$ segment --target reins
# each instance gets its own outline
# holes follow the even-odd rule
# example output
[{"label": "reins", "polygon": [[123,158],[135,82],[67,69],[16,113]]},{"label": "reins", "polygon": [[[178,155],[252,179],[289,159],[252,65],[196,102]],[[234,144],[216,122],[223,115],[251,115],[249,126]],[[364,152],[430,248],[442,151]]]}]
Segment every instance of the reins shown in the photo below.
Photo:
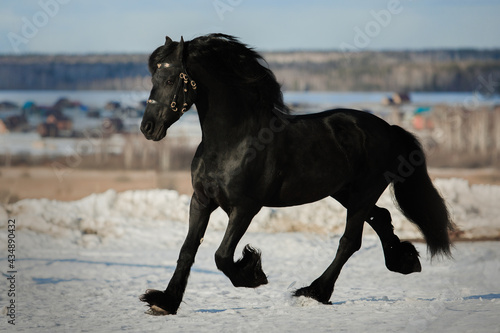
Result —
[{"label": "reins", "polygon": [[[180,92],[179,91],[182,87],[184,99],[183,106],[180,113],[185,113],[188,109],[187,97],[188,89],[190,86],[196,94],[197,86],[194,80],[190,79],[186,71],[183,66],[181,73],[179,75],[179,79],[177,80],[175,89],[176,93],[174,95],[170,104],[160,102],[153,99],[148,99],[147,104],[156,104],[165,105],[171,108],[172,111],[176,112],[178,111],[177,102],[177,97]],[[158,63],[157,65],[158,69],[163,68],[167,68],[173,66],[169,63]],[[183,84],[183,87],[180,86]]]}]

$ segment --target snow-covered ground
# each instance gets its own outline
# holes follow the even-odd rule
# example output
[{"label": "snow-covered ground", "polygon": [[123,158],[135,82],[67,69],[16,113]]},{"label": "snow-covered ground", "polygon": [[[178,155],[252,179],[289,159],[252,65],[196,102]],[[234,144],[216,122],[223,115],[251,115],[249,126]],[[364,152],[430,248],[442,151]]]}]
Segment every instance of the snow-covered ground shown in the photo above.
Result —
[{"label": "snow-covered ground", "polygon": [[[187,210],[190,198],[168,190],[117,192],[109,191],[72,202],[60,202],[41,199],[21,201],[0,209],[0,244],[8,243],[7,221],[15,218],[15,299],[16,309],[15,326],[8,324],[9,316],[2,316],[0,331],[57,332],[80,331],[103,332],[125,331],[140,332],[160,331],[185,332],[286,332],[323,332],[336,331],[359,332],[500,332],[500,250],[498,242],[457,242],[453,252],[454,260],[429,260],[424,243],[415,243],[422,257],[423,272],[406,276],[390,272],[385,268],[382,249],[377,238],[367,225],[362,249],[355,254],[347,264],[337,282],[330,307],[308,299],[290,297],[295,288],[307,285],[320,275],[333,259],[344,224],[345,210],[332,199],[304,206],[281,209],[262,209],[240,243],[239,252],[247,242],[262,250],[263,269],[268,276],[269,284],[256,289],[234,288],[226,277],[216,269],[213,256],[221,240],[227,218],[218,210],[213,215],[204,242],[200,247],[183,302],[176,316],[154,317],[145,314],[146,308],[137,298],[148,288],[165,289],[174,268],[178,253],[187,229]],[[466,238],[500,236],[500,186],[470,186],[461,179],[442,180],[434,182],[447,200],[454,217]],[[391,210],[397,234],[404,238],[418,238],[419,234],[395,209],[389,193],[385,193],[378,203]],[[0,302],[4,315],[12,297],[8,295],[9,281],[7,247],[3,245],[0,256],[3,278],[1,285]]]}]

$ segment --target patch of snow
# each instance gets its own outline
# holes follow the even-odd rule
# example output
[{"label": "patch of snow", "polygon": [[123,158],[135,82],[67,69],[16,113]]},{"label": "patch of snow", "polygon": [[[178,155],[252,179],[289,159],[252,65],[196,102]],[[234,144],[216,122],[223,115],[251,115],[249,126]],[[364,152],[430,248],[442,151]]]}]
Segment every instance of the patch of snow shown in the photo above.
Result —
[{"label": "patch of snow", "polygon": [[[389,272],[385,267],[380,241],[373,233],[364,235],[362,248],[349,260],[337,281],[330,305],[323,305],[309,299],[291,297],[293,290],[309,284],[320,275],[333,260],[344,225],[345,210],[332,199],[308,205],[283,209],[264,208],[258,215],[238,246],[237,257],[247,242],[262,250],[262,264],[270,284],[254,289],[234,288],[226,277],[216,269],[213,256],[223,236],[227,218],[222,211],[215,212],[193,266],[184,299],[176,316],[154,317],[145,314],[147,308],[137,298],[148,288],[165,289],[175,268],[177,257],[187,231],[189,197],[167,190],[129,191],[121,193],[112,190],[71,202],[61,202],[44,199],[19,201],[0,210],[0,239],[7,240],[6,219],[16,219],[16,326],[12,327],[3,315],[0,329],[9,331],[40,332],[94,331],[105,332],[131,331],[136,332],[178,331],[187,332],[284,332],[374,331],[387,332],[452,332],[463,331],[486,332],[498,331],[498,314],[500,310],[500,255],[497,242],[460,242],[455,244],[452,260],[430,262],[426,256],[425,243],[414,244],[421,254],[422,272],[408,275]],[[447,200],[457,223],[468,237],[499,235],[499,187],[470,185],[459,179],[435,181],[436,185]],[[391,210],[398,235],[414,239],[419,235],[393,206],[391,196],[387,191],[378,203]],[[3,290],[0,295],[0,311],[7,315],[8,294]],[[2,273],[7,276],[7,251],[3,246]]]},{"label": "patch of snow", "polygon": [[[174,191],[157,189],[129,191],[118,193],[112,189],[103,193],[95,194],[74,202],[62,202],[45,199],[26,199],[7,206],[8,214],[19,219],[19,229],[26,229],[59,237],[66,237],[75,242],[81,242],[84,235],[95,235],[101,239],[112,237],[123,237],[127,229],[138,227],[145,227],[170,221],[187,224],[190,198]],[[470,185],[464,179],[438,179],[434,183],[446,200],[454,220],[463,233],[462,237],[471,239],[481,237],[500,237],[500,206],[498,202],[500,195],[500,186],[484,185]],[[249,228],[250,232],[279,232],[302,231],[324,234],[342,234],[345,225],[346,211],[336,200],[328,198],[311,204],[286,208],[263,208],[255,218]],[[420,239],[421,235],[415,226],[407,221],[394,204],[389,188],[379,200],[378,205],[387,208],[391,213],[396,233],[402,238],[411,239]],[[209,228],[216,230],[224,230],[227,224],[227,215],[219,208],[211,216]],[[370,227],[365,227],[366,233],[374,234]]]}]

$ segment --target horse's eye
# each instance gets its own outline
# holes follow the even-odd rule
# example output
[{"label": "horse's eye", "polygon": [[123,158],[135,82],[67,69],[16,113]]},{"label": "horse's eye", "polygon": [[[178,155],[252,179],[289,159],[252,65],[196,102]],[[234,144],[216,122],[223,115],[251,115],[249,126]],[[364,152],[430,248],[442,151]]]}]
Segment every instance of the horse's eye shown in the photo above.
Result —
[{"label": "horse's eye", "polygon": [[167,80],[166,84],[167,82],[167,85],[172,85],[175,83],[171,80]]}]

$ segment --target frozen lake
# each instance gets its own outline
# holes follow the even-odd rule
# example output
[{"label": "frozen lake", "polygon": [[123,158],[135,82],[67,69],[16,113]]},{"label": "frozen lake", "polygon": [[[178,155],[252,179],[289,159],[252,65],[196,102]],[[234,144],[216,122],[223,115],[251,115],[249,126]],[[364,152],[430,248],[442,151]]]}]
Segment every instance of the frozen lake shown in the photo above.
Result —
[{"label": "frozen lake", "polygon": [[[87,105],[95,107],[101,107],[110,101],[117,101],[126,106],[136,106],[139,102],[147,99],[149,95],[149,91],[0,91],[0,101],[11,101],[21,105],[28,101],[32,101],[41,105],[53,105],[60,97],[65,97],[71,100],[75,100]],[[305,103],[317,105],[324,108],[347,106],[363,103],[374,104],[379,104],[384,97],[392,96],[392,92],[284,92],[284,98],[286,103]],[[469,103],[474,100],[479,103],[492,104],[500,104],[500,95],[494,95],[488,97],[476,94],[475,92],[411,92],[410,96],[413,102],[417,104],[427,104],[431,105],[440,103],[455,104]]]}]

